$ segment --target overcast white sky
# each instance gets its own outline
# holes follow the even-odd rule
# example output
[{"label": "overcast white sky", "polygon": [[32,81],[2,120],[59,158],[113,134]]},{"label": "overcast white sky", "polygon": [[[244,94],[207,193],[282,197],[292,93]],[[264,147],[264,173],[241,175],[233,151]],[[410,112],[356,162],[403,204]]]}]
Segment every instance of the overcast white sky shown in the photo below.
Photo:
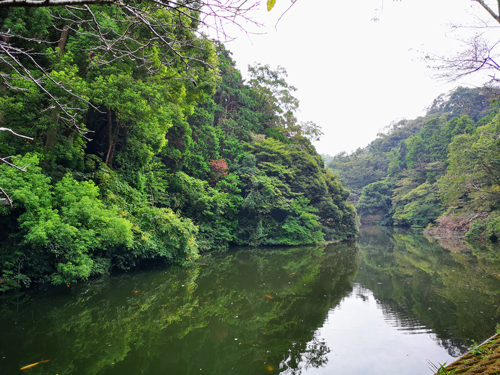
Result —
[{"label": "overcast white sky", "polygon": [[[276,21],[291,0],[277,0],[276,8],[269,13],[264,9],[254,14],[254,19],[264,22],[266,26],[258,30],[265,35],[247,35],[229,30],[230,34],[239,36],[236,41],[227,43],[239,68],[245,75],[247,65],[258,62],[275,67],[282,65],[288,72],[288,82],[297,88],[296,96],[300,101],[299,121],[311,120],[322,126],[325,135],[321,141],[314,144],[319,152],[332,155],[366,146],[382,128],[394,120],[415,117],[422,114],[436,96],[459,85],[436,81],[424,62],[418,60],[427,52],[442,54],[451,53],[458,48],[454,36],[450,34],[451,24],[464,24],[473,22],[477,14],[488,20],[484,10],[471,0],[405,0],[401,1],[385,0],[298,0],[291,10],[285,14],[275,30]],[[460,85],[472,87],[470,82],[461,81]],[[381,19],[376,23],[372,19],[377,16]]]}]

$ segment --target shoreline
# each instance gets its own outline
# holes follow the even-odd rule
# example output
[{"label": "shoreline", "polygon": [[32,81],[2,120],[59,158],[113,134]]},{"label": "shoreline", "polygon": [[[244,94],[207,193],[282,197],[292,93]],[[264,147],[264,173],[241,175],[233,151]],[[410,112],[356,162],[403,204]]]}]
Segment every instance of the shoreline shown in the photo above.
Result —
[{"label": "shoreline", "polygon": [[461,374],[480,375],[480,374],[489,375],[500,374],[500,333],[497,333],[481,343],[472,347],[470,351],[466,353],[457,360],[450,364],[441,366],[435,374],[436,375]]}]

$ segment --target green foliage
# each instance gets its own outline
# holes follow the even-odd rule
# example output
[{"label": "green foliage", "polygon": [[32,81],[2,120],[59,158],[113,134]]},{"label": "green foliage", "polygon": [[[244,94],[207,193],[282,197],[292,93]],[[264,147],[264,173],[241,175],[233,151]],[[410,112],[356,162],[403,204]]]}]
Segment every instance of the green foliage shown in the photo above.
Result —
[{"label": "green foliage", "polygon": [[289,244],[312,243],[321,240],[324,232],[329,238],[340,239],[350,238],[356,235],[356,216],[354,208],[346,201],[348,194],[334,175],[323,170],[320,156],[309,154],[307,149],[296,145],[287,145],[271,138],[256,138],[250,147],[252,154],[243,156],[235,167],[244,185],[242,189],[244,199],[240,216],[240,241],[247,241],[253,244]]},{"label": "green foliage", "polygon": [[198,241],[201,250],[226,249],[230,243],[235,242],[234,234],[238,224],[236,217],[242,198],[238,195],[239,191],[237,187],[239,178],[235,175],[228,176],[219,186],[225,189],[219,189],[210,187],[207,181],[203,181],[189,176],[182,172],[178,172],[174,177],[170,179],[170,186],[168,190],[168,199],[170,202],[170,206],[175,208],[184,216],[192,219],[198,227]]},{"label": "green foliage", "polygon": [[500,212],[494,212],[486,218],[482,219],[474,220],[471,224],[469,230],[465,234],[467,239],[471,240],[484,239],[488,239],[496,242],[500,237]]},{"label": "green foliage", "polygon": [[[109,271],[110,266],[103,268],[100,260],[106,252],[121,248],[131,247],[132,242],[132,223],[120,215],[116,207],[106,207],[98,198],[99,191],[93,182],[77,182],[68,174],[52,188],[49,178],[44,176],[38,166],[38,159],[37,155],[27,155],[19,161],[19,165],[32,164],[25,175],[5,165],[0,166],[2,172],[0,184],[10,191],[15,204],[14,208],[21,232],[16,235],[18,239],[12,249],[8,248],[3,251],[2,256],[5,269],[1,271],[5,277],[12,274],[12,267],[23,262],[23,282],[28,283],[31,278],[39,278],[48,273],[47,277],[54,283],[71,283],[94,274],[102,274]],[[94,267],[94,257],[98,260]],[[8,213],[5,207],[4,214]]]},{"label": "green foliage", "polygon": [[[163,9],[150,10],[167,25],[181,23],[183,27],[168,26],[161,31],[170,40],[176,41],[175,50],[160,45],[147,28],[131,27],[120,19],[115,5],[91,5],[96,18],[110,41],[126,30],[131,39],[113,41],[128,51],[136,51],[133,40],[144,44],[147,58],[136,52],[120,57],[107,52],[87,22],[72,26],[65,41],[59,32],[66,26],[47,9],[10,9],[0,16],[0,31],[11,29],[26,39],[10,40],[15,46],[39,52],[41,64],[51,79],[40,75],[40,70],[26,60],[25,64],[41,85],[21,79],[12,80],[19,90],[0,90],[0,126],[31,137],[32,142],[0,131],[1,155],[26,155],[15,163],[28,166],[26,173],[1,164],[0,185],[14,201],[14,207],[0,205],[0,259],[2,266],[0,288],[7,289],[35,281],[71,283],[96,275],[108,274],[114,266],[125,270],[145,260],[180,263],[197,257],[198,252],[229,248],[231,244],[260,245],[295,245],[316,243],[328,239],[353,238],[357,232],[357,219],[354,207],[346,201],[349,194],[335,175],[324,169],[324,164],[310,142],[322,136],[321,127],[311,122],[299,123],[296,118],[299,102],[292,94],[296,89],[286,83],[286,69],[257,65],[249,68],[251,79],[245,84],[228,50],[221,44],[196,36],[198,14],[195,9],[173,20],[173,14]],[[69,19],[81,16],[81,10],[60,8],[60,16]],[[41,47],[29,38],[45,38],[51,47]],[[189,70],[179,57],[178,53],[189,58]],[[7,63],[0,68],[10,74],[16,74]],[[73,127],[69,117],[74,117],[79,129]],[[57,103],[70,103],[65,108]]]},{"label": "green foliage", "polygon": [[418,135],[409,139],[406,143],[409,151],[406,155],[406,165],[408,169],[413,169],[411,168],[423,162],[427,156],[425,152],[424,140]]},{"label": "green foliage", "polygon": [[481,354],[484,352],[485,348],[481,346],[475,340],[471,340],[471,344],[473,344],[467,347],[467,348],[471,354],[476,355]]},{"label": "green foliage", "polygon": [[386,176],[388,165],[385,155],[380,153],[372,154],[363,149],[359,149],[349,155],[345,152],[334,156],[328,165],[328,167],[333,173],[337,174],[344,185],[349,187],[351,194],[351,201],[356,202],[361,194],[361,190],[366,186],[372,183],[380,180]]},{"label": "green foliage", "polygon": [[436,375],[450,375],[456,372],[457,370],[456,368],[452,370],[447,370],[446,367],[446,362],[441,365],[437,369]]},{"label": "green foliage", "polygon": [[[318,211],[308,205],[309,200],[298,191],[294,191],[288,182],[295,175],[288,164],[271,162],[275,158],[284,158],[288,156],[283,144],[270,139],[259,142],[257,146],[262,153],[257,153],[257,157],[249,155],[242,159],[237,171],[244,185],[242,190],[244,198],[240,215],[239,242],[254,245],[269,244],[267,245],[312,243],[324,240],[318,217],[314,214]],[[263,157],[269,157],[268,161],[263,161]]]},{"label": "green foliage", "polygon": [[376,222],[380,224],[387,224],[388,216],[392,206],[391,201],[392,190],[390,185],[384,182],[380,181],[379,182],[375,182],[365,186],[362,190],[361,196],[357,204],[358,214],[364,218],[368,218],[369,222]]},{"label": "green foliage", "polygon": [[447,116],[447,120],[454,118],[459,118],[467,114],[474,122],[477,122],[490,113],[490,107],[494,94],[488,87],[472,89],[461,87],[458,88],[447,94],[442,94],[435,99],[429,109],[427,114],[440,116],[444,114]]},{"label": "green foliage", "polygon": [[500,174],[499,151],[500,121],[498,115],[488,123],[480,127],[472,134],[465,134],[455,137],[450,145],[449,160],[450,164],[446,175],[439,180],[440,196],[449,208],[449,211],[455,212],[464,217],[468,217],[469,226],[465,226],[466,234],[469,239],[484,239],[497,240],[500,234],[498,212],[500,205]]},{"label": "green foliage", "polygon": [[416,227],[425,227],[430,223],[435,221],[443,212],[437,192],[437,185],[426,182],[420,185],[402,197],[400,203],[393,214],[394,225],[408,225]]},{"label": "green foliage", "polygon": [[133,247],[131,260],[126,258],[122,260],[124,265],[134,264],[143,259],[164,259],[172,263],[180,263],[184,260],[188,260],[195,259],[198,255],[198,245],[196,238],[198,231],[190,219],[181,217],[168,208],[146,207],[141,208],[134,212],[135,216],[139,218],[138,222],[139,228],[135,229],[140,235]]},{"label": "green foliage", "polygon": [[[492,121],[497,111],[492,107],[490,94],[484,89],[471,89],[457,88],[454,92],[437,98],[425,116],[412,120],[402,120],[388,126],[385,133],[379,134],[377,139],[364,149],[359,149],[349,155],[344,153],[333,157],[328,167],[339,175],[345,186],[351,190],[350,200],[355,203],[362,222],[366,224],[374,223],[388,225],[424,227],[435,222],[448,209],[461,208],[465,200],[470,203],[474,196],[478,197],[477,202],[482,202],[482,208],[475,208],[492,211],[497,204],[494,188],[489,188],[487,193],[482,186],[483,194],[468,194],[472,186],[480,186],[475,182],[467,181],[467,175],[479,177],[479,158],[483,158],[483,178],[486,167],[491,169],[489,176],[496,178],[493,172],[498,155],[494,144],[476,145],[477,150],[472,147],[482,128]],[[476,161],[469,154],[475,154]],[[475,168],[475,173],[469,172]]]},{"label": "green foliage", "polygon": [[444,200],[448,205],[461,206],[467,209],[491,211],[500,206],[500,172],[499,151],[500,141],[498,137],[500,133],[500,120],[498,115],[492,122],[479,128],[474,135],[466,134],[456,137],[451,144],[449,158],[450,164],[448,174],[440,180],[441,193]]}]

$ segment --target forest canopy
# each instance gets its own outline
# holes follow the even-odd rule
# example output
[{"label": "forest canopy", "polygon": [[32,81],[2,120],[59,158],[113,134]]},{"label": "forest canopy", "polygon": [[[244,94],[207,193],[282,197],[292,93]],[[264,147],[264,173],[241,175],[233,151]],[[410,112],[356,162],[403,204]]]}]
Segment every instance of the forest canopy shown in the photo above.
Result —
[{"label": "forest canopy", "polygon": [[[251,78],[245,82],[225,46],[198,33],[202,13],[192,9],[154,10],[154,16],[171,26],[153,29],[121,22],[122,11],[113,5],[100,4],[74,8],[10,8],[0,15],[1,44],[18,52],[1,58],[0,127],[11,131],[0,131],[0,195],[0,290],[6,290],[35,282],[73,283],[95,275],[106,275],[116,268],[127,269],[145,261],[180,263],[197,257],[200,252],[227,248],[232,245],[296,245],[351,238],[357,234],[357,217],[353,205],[346,200],[349,194],[334,174],[327,170],[310,141],[321,137],[321,128],[312,122],[300,123],[295,116],[300,103],[293,95],[295,89],[286,82],[286,69],[260,65],[250,67]],[[106,43],[120,49],[106,51]],[[134,35],[131,39],[123,40],[122,35]],[[186,27],[176,27],[178,20]]]},{"label": "forest canopy", "polygon": [[359,149],[351,154],[342,153],[332,157],[328,166],[334,173],[338,173],[344,185],[351,190],[350,200],[354,202],[362,222],[366,224],[376,223],[385,225],[427,227],[434,231],[445,231],[467,236],[472,239],[487,239],[496,240],[500,235],[498,211],[500,207],[500,170],[498,150],[500,137],[498,107],[495,93],[488,88],[469,89],[460,87],[446,95],[442,95],[435,99],[425,116],[412,120],[402,120],[392,124],[364,149]]}]

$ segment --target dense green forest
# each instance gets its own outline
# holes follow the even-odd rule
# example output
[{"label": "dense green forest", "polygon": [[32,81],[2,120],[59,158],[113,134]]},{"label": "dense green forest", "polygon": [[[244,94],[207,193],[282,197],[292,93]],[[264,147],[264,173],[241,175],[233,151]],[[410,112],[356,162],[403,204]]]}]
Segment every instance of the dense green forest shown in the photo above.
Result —
[{"label": "dense green forest", "polygon": [[486,88],[471,89],[459,87],[449,94],[439,96],[428,109],[426,115],[413,120],[401,120],[393,123],[365,148],[360,148],[351,154],[341,153],[330,159],[327,167],[340,176],[342,182],[351,192],[350,200],[355,204],[362,223],[401,226],[426,227],[435,231],[465,234],[471,239],[487,239],[496,240],[500,235],[500,154],[500,120],[494,92]]},{"label": "dense green forest", "polygon": [[[295,115],[299,104],[293,93],[295,88],[286,83],[286,69],[257,65],[249,68],[250,79],[245,81],[224,45],[195,34],[199,15],[196,10],[182,12],[180,27],[162,28],[163,37],[175,42],[175,48],[159,43],[158,29],[127,24],[113,4],[74,9],[10,8],[0,14],[0,31],[14,35],[8,37],[9,46],[32,53],[13,55],[0,61],[3,80],[0,84],[0,128],[11,130],[0,132],[0,199],[0,291],[40,281],[69,284],[93,275],[107,274],[114,268],[127,269],[144,260],[164,260],[175,264],[194,258],[201,252],[226,248],[231,245],[296,245],[351,238],[357,234],[357,217],[353,205],[347,201],[349,193],[332,172],[328,170],[310,142],[322,133],[314,123],[299,123]],[[154,15],[167,23],[173,15],[159,8]],[[127,53],[106,53],[122,42]],[[81,20],[67,27],[68,19]],[[83,22],[89,14],[98,19]],[[98,25],[99,36],[91,26]],[[141,49],[133,50],[142,40]]]}]

